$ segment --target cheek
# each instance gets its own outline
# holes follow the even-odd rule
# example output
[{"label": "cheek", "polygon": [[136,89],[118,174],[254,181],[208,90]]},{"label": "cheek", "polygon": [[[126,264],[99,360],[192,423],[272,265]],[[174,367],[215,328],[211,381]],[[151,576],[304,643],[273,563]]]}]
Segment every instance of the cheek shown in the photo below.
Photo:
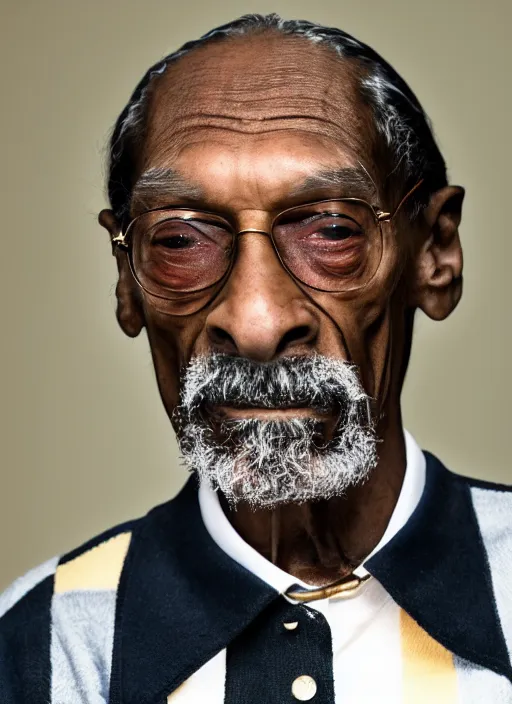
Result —
[{"label": "cheek", "polygon": [[201,331],[203,324],[198,315],[194,316],[172,317],[150,311],[146,312],[147,331],[158,387],[164,406],[169,417],[179,402],[181,372],[184,367],[188,364],[198,336]]},{"label": "cheek", "polygon": [[396,266],[381,269],[370,285],[364,289],[348,294],[324,294],[316,293],[314,297],[317,305],[325,311],[337,327],[345,348],[348,359],[357,366],[365,389],[371,396],[379,401],[383,399],[388,385],[389,365],[395,317],[394,311],[399,307],[403,307],[401,301],[402,297],[398,285],[399,277]]}]

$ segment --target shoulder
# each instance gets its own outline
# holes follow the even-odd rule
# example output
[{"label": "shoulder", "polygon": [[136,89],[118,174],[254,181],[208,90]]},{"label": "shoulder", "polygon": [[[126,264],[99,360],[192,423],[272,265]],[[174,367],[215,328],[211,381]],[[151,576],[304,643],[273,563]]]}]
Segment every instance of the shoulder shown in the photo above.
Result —
[{"label": "shoulder", "polygon": [[5,616],[19,603],[30,597],[26,597],[42,583],[49,579],[54,575],[59,559],[59,557],[54,557],[32,569],[25,574],[14,581],[4,592],[0,594],[0,629],[5,620]]},{"label": "shoulder", "polygon": [[0,636],[6,632],[7,624],[16,619],[16,614],[25,609],[31,609],[37,604],[39,611],[53,609],[60,596],[72,593],[115,592],[118,587],[120,578],[130,553],[130,546],[153,525],[153,538],[158,537],[158,530],[154,530],[155,525],[170,523],[173,530],[180,528],[183,517],[180,513],[177,518],[175,507],[179,504],[187,511],[190,507],[190,499],[197,501],[197,486],[192,477],[175,497],[151,509],[146,515],[121,523],[102,532],[76,548],[60,556],[56,556],[34,568],[14,581],[0,596]]},{"label": "shoulder", "polygon": [[468,486],[473,507],[480,531],[492,568],[509,570],[512,566],[512,485],[494,483],[470,478],[464,478]]},{"label": "shoulder", "polygon": [[510,573],[512,569],[512,486],[487,482],[468,478],[467,482],[480,535],[487,559],[488,572],[494,596],[496,612],[507,647],[510,659],[512,657],[512,591],[510,585]]},{"label": "shoulder", "polygon": [[427,460],[427,469],[445,477],[447,481],[442,482],[444,489],[450,491],[460,490],[469,497],[481,531],[487,538],[491,533],[502,532],[512,540],[512,484],[502,484],[475,478],[456,473],[446,468],[435,456],[428,452],[424,452]]},{"label": "shoulder", "polygon": [[[117,588],[133,534],[145,522],[144,518],[123,523],[100,534],[65,555],[53,557],[14,581],[0,596],[0,691],[6,692],[7,702],[27,701],[32,692],[49,692],[50,673],[59,660],[65,663],[67,655],[80,643],[91,643],[91,657],[100,663],[105,654],[100,650],[108,641],[113,627]],[[93,640],[99,648],[94,649]]]},{"label": "shoulder", "polygon": [[[14,581],[0,596],[0,632],[14,610],[29,606],[32,601],[39,600],[38,596],[42,591],[50,598],[55,594],[78,588],[101,587],[114,585],[118,570],[122,568],[133,531],[145,519],[136,519],[115,526],[94,537],[71,551],[61,556],[56,556],[35,567]],[[50,606],[49,601],[46,606]]]},{"label": "shoulder", "polygon": [[469,496],[481,537],[492,567],[494,562],[493,557],[504,551],[502,557],[512,565],[512,485],[492,482],[449,472],[458,484],[463,485]]},{"label": "shoulder", "polygon": [[[492,482],[461,475],[455,473],[457,480],[465,485],[469,493],[477,521],[486,547],[490,547],[492,543],[505,541],[509,541],[512,548],[512,485]],[[510,555],[512,560],[512,551]]]},{"label": "shoulder", "polygon": [[[510,572],[512,568],[512,485],[495,483],[452,473],[446,470],[457,486],[461,487],[471,506],[473,519],[477,529],[473,534],[483,550],[486,562],[486,570],[494,600],[495,610],[511,656],[512,656],[512,591],[510,587]],[[456,525],[461,519],[457,513],[453,518],[452,527],[454,531],[461,530],[470,533],[466,525]],[[466,545],[468,553],[473,554],[476,545]],[[465,520],[472,514],[464,513]]]},{"label": "shoulder", "polygon": [[121,592],[132,578],[137,557],[145,564],[135,569],[145,573],[147,553],[151,553],[161,567],[161,556],[169,546],[169,538],[182,528],[192,501],[197,503],[194,484],[189,481],[176,497],[152,509],[145,516],[118,525],[100,534],[66,554],[52,558],[16,580],[0,597],[0,680],[1,704],[18,704],[29,701],[68,701],[70,694],[80,693],[80,701],[108,702],[110,677],[116,630],[117,605]]}]

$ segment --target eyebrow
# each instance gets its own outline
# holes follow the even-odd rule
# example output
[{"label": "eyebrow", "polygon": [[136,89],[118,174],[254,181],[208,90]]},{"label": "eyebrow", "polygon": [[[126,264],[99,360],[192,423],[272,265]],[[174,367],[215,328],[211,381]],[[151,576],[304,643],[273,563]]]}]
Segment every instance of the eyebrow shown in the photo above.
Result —
[{"label": "eyebrow", "polygon": [[345,167],[337,169],[327,169],[313,174],[309,176],[296,188],[290,193],[290,197],[298,197],[322,189],[338,190],[339,197],[356,197],[367,200],[372,205],[378,198],[378,192],[375,184],[365,169],[356,167]]},{"label": "eyebrow", "polygon": [[189,181],[172,168],[166,167],[153,167],[144,172],[138,179],[132,190],[131,207],[135,207],[138,209],[149,209],[154,206],[155,198],[169,198],[169,200],[178,199],[189,201],[198,201],[204,199],[205,195],[203,190],[198,186]]},{"label": "eyebrow", "polygon": [[[205,192],[196,184],[189,181],[177,171],[169,167],[153,167],[144,172],[138,179],[132,190],[131,205],[131,210],[148,210],[156,206],[158,202],[168,202],[175,201],[192,204],[206,200]],[[375,184],[365,169],[356,167],[344,167],[336,169],[326,169],[307,176],[304,181],[287,194],[287,198],[294,199],[312,194],[321,190],[335,190],[338,197],[355,197],[367,200],[371,204],[375,202],[378,196]]]}]

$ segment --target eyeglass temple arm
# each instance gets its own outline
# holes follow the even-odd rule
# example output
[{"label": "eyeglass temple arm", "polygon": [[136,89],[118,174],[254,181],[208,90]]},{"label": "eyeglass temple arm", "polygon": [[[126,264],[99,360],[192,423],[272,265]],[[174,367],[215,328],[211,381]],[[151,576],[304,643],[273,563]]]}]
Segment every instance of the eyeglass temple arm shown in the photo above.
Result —
[{"label": "eyeglass temple arm", "polygon": [[377,219],[381,222],[387,221],[391,221],[395,217],[406,201],[422,184],[424,181],[424,179],[420,179],[416,185],[404,196],[395,209],[392,213],[386,212],[381,211],[377,213]]}]

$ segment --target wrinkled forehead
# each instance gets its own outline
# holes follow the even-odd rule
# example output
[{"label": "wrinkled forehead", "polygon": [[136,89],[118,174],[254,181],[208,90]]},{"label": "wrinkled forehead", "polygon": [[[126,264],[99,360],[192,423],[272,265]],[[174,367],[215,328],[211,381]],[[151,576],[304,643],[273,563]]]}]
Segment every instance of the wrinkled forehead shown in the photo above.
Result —
[{"label": "wrinkled forehead", "polygon": [[172,64],[163,76],[155,79],[149,105],[141,167],[167,164],[195,140],[204,140],[206,135],[235,143],[249,135],[274,135],[277,140],[282,132],[297,131],[330,140],[344,147],[367,166],[371,165],[374,139],[374,132],[371,108],[363,100],[358,86],[361,69],[355,61],[340,58],[332,48],[316,45],[303,37],[289,37],[273,33],[262,35],[232,38],[200,47]]}]

